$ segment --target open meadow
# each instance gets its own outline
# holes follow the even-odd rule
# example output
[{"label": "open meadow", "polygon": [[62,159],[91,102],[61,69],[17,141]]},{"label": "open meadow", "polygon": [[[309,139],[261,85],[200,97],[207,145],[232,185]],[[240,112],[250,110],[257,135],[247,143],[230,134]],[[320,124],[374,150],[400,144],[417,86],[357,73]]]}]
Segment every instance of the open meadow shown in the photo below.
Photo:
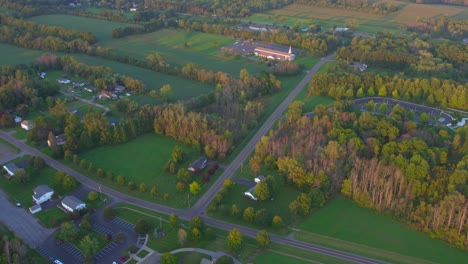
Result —
[{"label": "open meadow", "polygon": [[156,32],[146,34],[130,36],[119,39],[107,41],[100,45],[111,49],[116,53],[120,55],[126,55],[140,59],[144,61],[149,54],[160,53],[166,63],[182,67],[189,63],[195,63],[202,68],[209,69],[215,71],[223,71],[238,77],[241,69],[245,68],[251,73],[256,73],[263,70],[267,70],[266,66],[241,59],[237,60],[231,57],[226,57],[217,50],[235,42],[235,40],[226,36],[196,32],[188,32],[180,30],[163,29]]},{"label": "open meadow", "polygon": [[380,31],[384,31],[397,33],[405,30],[406,26],[415,23],[418,17],[425,18],[429,18],[443,15],[460,19],[468,19],[468,8],[460,6],[438,5],[423,5],[392,0],[386,1],[392,5],[397,6],[401,9],[387,15],[381,15],[362,12],[355,10],[348,10],[296,4],[289,5],[283,8],[255,14],[245,19],[243,21],[264,24],[272,24],[293,26],[296,22],[300,22],[303,27],[307,27],[311,21],[321,26],[323,31],[333,28],[333,26],[341,27],[345,27],[345,24],[348,19],[353,19],[357,20],[359,25],[356,30],[363,32],[374,34]]},{"label": "open meadow", "polygon": [[114,28],[131,26],[136,27],[140,27],[139,25],[96,19],[92,18],[69,15],[47,15],[35,16],[28,19],[38,24],[43,24],[53,26],[58,26],[63,27],[69,29],[93,33],[97,38],[98,41],[103,41],[112,39],[112,31]]},{"label": "open meadow", "polygon": [[457,249],[442,241],[436,240],[427,235],[412,229],[392,219],[388,216],[378,213],[370,209],[360,207],[350,200],[342,196],[337,196],[330,201],[322,208],[312,212],[311,216],[298,226],[299,230],[294,233],[296,239],[318,244],[380,259],[395,263],[466,263],[468,259],[468,253]]}]

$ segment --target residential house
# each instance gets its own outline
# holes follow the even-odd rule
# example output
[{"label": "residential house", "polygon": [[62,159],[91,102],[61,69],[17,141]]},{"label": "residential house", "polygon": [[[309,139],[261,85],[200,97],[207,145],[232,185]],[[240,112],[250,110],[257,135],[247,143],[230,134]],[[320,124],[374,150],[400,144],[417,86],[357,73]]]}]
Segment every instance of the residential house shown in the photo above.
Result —
[{"label": "residential house", "polygon": [[57,82],[60,84],[69,84],[71,81],[69,79],[59,78],[58,77]]},{"label": "residential house", "polygon": [[468,38],[465,38],[462,40],[462,44],[466,45],[467,43],[468,45]]},{"label": "residential house", "polygon": [[28,131],[32,129],[32,127],[33,129],[35,125],[34,121],[28,120],[23,120],[21,123],[21,127],[26,130]]},{"label": "residential house", "polygon": [[34,214],[38,212],[42,211],[42,208],[40,204],[36,204],[32,206],[29,209],[29,211],[32,213],[30,214]]},{"label": "residential house", "polygon": [[51,199],[53,194],[54,194],[54,190],[49,187],[50,186],[44,185],[39,185],[33,190],[34,194],[32,197],[35,204],[41,204]]},{"label": "residential house", "polygon": [[334,29],[334,33],[343,32],[345,32],[349,30],[349,28],[343,27],[337,27]]},{"label": "residential house", "polygon": [[86,204],[82,201],[74,196],[66,196],[62,199],[61,203],[64,209],[65,208],[67,211],[72,212],[79,211],[86,208]]},{"label": "residential house", "polygon": [[18,116],[14,116],[15,125],[16,124],[17,124],[21,122],[22,120],[22,118]]},{"label": "residential house", "polygon": [[208,161],[206,157],[200,157],[199,159],[194,162],[190,164],[188,170],[195,172],[203,170],[206,166]]},{"label": "residential house", "polygon": [[89,92],[96,92],[96,88],[93,86],[87,86],[83,89]]},{"label": "residential house", "polygon": [[120,123],[119,122],[117,119],[113,118],[109,118],[109,123],[111,126],[115,126]]},{"label": "residential house", "polygon": [[261,57],[273,60],[293,61],[295,58],[295,54],[292,53],[292,49],[290,46],[288,52],[281,51],[273,49],[260,47],[256,47],[254,51],[255,56]]},{"label": "residential house", "polygon": [[[66,138],[65,134],[60,134],[62,135],[55,136],[56,140],[56,142],[57,146],[64,145],[66,142]],[[47,143],[49,147],[51,147],[51,143],[48,139]]]},{"label": "residential house", "polygon": [[3,169],[7,172],[10,177],[15,175],[15,172],[20,169],[15,163],[8,163],[3,166]]},{"label": "residential house", "polygon": [[114,95],[112,92],[104,90],[101,90],[98,95],[98,99],[109,99],[113,98],[113,94]]},{"label": "residential house", "polygon": [[125,91],[125,87],[120,85],[118,85],[114,87],[114,91],[120,93],[124,92]]},{"label": "residential house", "polygon": [[254,192],[255,189],[257,184],[260,182],[265,180],[265,176],[261,175],[260,175],[254,179],[254,181],[256,184],[243,194],[253,200],[257,201],[258,199],[259,198],[255,197]]}]

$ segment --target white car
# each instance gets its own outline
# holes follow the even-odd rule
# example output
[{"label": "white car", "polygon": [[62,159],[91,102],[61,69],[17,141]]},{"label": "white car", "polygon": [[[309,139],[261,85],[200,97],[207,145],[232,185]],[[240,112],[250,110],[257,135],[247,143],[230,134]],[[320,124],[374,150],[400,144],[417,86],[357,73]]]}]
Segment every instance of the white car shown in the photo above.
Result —
[{"label": "white car", "polygon": [[53,261],[55,262],[53,263],[58,264],[63,264],[60,260],[57,259]]}]

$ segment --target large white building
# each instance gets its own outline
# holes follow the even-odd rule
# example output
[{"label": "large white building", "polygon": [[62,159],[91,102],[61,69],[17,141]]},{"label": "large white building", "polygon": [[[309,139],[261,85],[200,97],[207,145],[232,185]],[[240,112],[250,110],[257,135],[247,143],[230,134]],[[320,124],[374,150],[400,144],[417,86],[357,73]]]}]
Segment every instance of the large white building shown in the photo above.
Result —
[{"label": "large white building", "polygon": [[292,61],[295,59],[295,54],[292,53],[292,51],[291,47],[290,47],[288,52],[281,51],[268,48],[260,47],[256,47],[254,51],[255,56],[263,57],[269,59],[273,60]]}]

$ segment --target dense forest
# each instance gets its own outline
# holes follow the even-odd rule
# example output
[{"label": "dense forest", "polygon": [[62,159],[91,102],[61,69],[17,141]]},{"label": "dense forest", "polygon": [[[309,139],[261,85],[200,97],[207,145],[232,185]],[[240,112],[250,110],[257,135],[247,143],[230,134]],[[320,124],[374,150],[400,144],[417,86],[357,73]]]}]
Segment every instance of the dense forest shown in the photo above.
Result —
[{"label": "dense forest", "polygon": [[404,72],[408,75],[419,76],[432,76],[442,78],[447,78],[461,82],[465,82],[468,77],[468,46],[464,45],[460,42],[457,43],[448,41],[433,41],[427,38],[415,34],[395,36],[391,34],[378,33],[375,38],[366,38],[354,37],[349,45],[339,48],[337,52],[337,57],[348,62],[361,62],[373,66],[377,66],[400,72]]},{"label": "dense forest", "polygon": [[303,193],[289,205],[292,215],[307,216],[312,207],[322,206],[325,198],[339,191],[353,199],[360,205],[393,215],[397,219],[436,238],[445,240],[457,247],[468,249],[468,232],[467,228],[468,212],[467,164],[468,160],[468,127],[460,128],[453,133],[444,127],[420,127],[415,122],[413,113],[397,105],[392,108],[387,117],[376,116],[368,112],[357,114],[353,111],[352,104],[344,103],[337,103],[335,109],[328,109],[320,104],[316,109],[316,116],[312,119],[301,115],[302,102],[295,102],[290,107],[283,121],[257,144],[254,155],[250,160],[251,169],[256,173],[263,167],[276,169],[285,181]]}]

